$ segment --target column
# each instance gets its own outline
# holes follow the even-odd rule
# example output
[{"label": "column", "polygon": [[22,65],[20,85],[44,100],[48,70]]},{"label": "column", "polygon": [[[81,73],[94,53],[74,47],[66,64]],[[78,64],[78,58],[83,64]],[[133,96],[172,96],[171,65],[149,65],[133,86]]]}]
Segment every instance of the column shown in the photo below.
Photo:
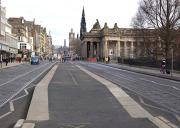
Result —
[{"label": "column", "polygon": [[117,57],[120,57],[120,41],[118,41],[117,44]]},{"label": "column", "polygon": [[131,42],[131,48],[130,46],[131,56],[129,57],[134,58],[134,42]]},{"label": "column", "polygon": [[82,52],[83,50],[83,57],[86,58],[87,58],[87,51],[88,53],[87,48],[87,42],[84,42]]},{"label": "column", "polygon": [[87,58],[91,57],[90,56],[90,42],[87,42],[86,44],[86,48]]},{"label": "column", "polygon": [[103,45],[103,56],[105,57],[109,56],[108,55],[107,43],[106,39]]},{"label": "column", "polygon": [[99,47],[100,53],[101,60],[103,57],[103,42],[101,41],[102,42],[98,42],[100,43],[99,45],[100,49]]},{"label": "column", "polygon": [[100,43],[98,41],[97,44],[97,56],[99,59],[100,52],[99,48],[101,47],[99,47]]},{"label": "column", "polygon": [[128,42],[124,41],[124,57],[127,58],[128,51],[127,53],[128,50],[127,47],[127,43]]},{"label": "column", "polygon": [[93,57],[94,54],[93,49],[94,51],[93,46],[93,42],[90,42],[90,57]]},{"label": "column", "polygon": [[140,46],[140,42],[137,42],[136,52],[137,50],[136,55],[138,57],[140,57],[141,50]]}]

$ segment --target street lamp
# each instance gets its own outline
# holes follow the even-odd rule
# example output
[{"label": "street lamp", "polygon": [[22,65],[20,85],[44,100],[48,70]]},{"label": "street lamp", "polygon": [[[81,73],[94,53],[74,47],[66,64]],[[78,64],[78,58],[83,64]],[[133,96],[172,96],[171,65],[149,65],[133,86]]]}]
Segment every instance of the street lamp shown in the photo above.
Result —
[{"label": "street lamp", "polygon": [[171,61],[171,76],[173,76],[173,60],[174,62],[173,58],[174,60],[173,55],[174,57],[173,52],[173,47],[171,47],[171,56],[172,54]]},{"label": "street lamp", "polygon": [[[0,1],[0,37],[1,35],[1,0]],[[1,53],[0,57],[1,67],[2,69],[2,42],[1,44]]]},{"label": "street lamp", "polygon": [[2,43],[1,45],[1,53],[0,57],[1,67],[2,69]]}]

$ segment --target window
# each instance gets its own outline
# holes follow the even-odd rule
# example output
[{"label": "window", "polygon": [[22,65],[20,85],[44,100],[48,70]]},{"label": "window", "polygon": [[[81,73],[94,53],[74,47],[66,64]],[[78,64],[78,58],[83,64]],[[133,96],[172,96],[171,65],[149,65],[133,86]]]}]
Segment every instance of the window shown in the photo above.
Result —
[{"label": "window", "polygon": [[20,49],[26,49],[26,44],[24,43],[20,43]]}]

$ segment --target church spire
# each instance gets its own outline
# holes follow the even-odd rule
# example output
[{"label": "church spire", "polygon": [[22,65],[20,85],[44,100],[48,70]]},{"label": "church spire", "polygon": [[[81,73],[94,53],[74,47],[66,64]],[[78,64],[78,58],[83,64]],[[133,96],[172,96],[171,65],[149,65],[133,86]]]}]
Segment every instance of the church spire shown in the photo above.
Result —
[{"label": "church spire", "polygon": [[80,34],[80,38],[82,38],[83,33],[86,32],[87,32],[86,29],[86,23],[85,16],[84,5],[83,7],[82,14],[81,23]]},{"label": "church spire", "polygon": [[84,7],[83,5],[82,17],[85,17],[85,14]]}]

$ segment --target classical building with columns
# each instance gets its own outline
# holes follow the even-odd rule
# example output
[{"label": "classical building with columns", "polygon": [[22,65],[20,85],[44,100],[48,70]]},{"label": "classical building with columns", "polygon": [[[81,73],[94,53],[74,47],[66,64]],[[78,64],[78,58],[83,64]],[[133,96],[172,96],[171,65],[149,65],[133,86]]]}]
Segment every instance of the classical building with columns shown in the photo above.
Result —
[{"label": "classical building with columns", "polygon": [[[108,56],[112,59],[117,59],[117,57],[126,58],[135,58],[145,55],[143,49],[143,44],[142,46],[143,40],[143,39],[137,29],[129,28],[119,28],[117,25],[117,23],[115,23],[113,28],[109,28],[107,24],[108,23],[105,23],[103,28],[101,28],[98,19],[90,31],[91,32],[85,32],[81,35],[83,35],[81,38],[82,41],[81,46],[81,53],[82,57],[87,58],[94,58],[101,59]],[[152,31],[150,30],[145,31],[149,33]],[[150,38],[153,40],[153,37],[147,37]]]},{"label": "classical building with columns", "polygon": [[105,57],[109,57],[112,59],[110,60],[115,60],[121,63],[126,63],[155,66],[159,66],[158,61],[160,62],[165,57],[166,51],[168,54],[167,58],[168,62],[173,61],[174,65],[175,68],[180,69],[179,63],[180,65],[180,35],[180,27],[177,31],[176,34],[177,34],[175,38],[174,43],[172,43],[168,50],[165,48],[165,44],[158,35],[156,30],[154,29],[148,29],[126,28],[119,28],[116,22],[112,28],[108,27],[107,23],[106,22],[102,28],[98,20],[96,22],[93,26],[91,30],[87,33],[86,27],[85,12],[83,7],[81,22],[80,35],[81,43],[80,45],[81,57],[90,61],[96,61],[96,59],[102,61]]}]

